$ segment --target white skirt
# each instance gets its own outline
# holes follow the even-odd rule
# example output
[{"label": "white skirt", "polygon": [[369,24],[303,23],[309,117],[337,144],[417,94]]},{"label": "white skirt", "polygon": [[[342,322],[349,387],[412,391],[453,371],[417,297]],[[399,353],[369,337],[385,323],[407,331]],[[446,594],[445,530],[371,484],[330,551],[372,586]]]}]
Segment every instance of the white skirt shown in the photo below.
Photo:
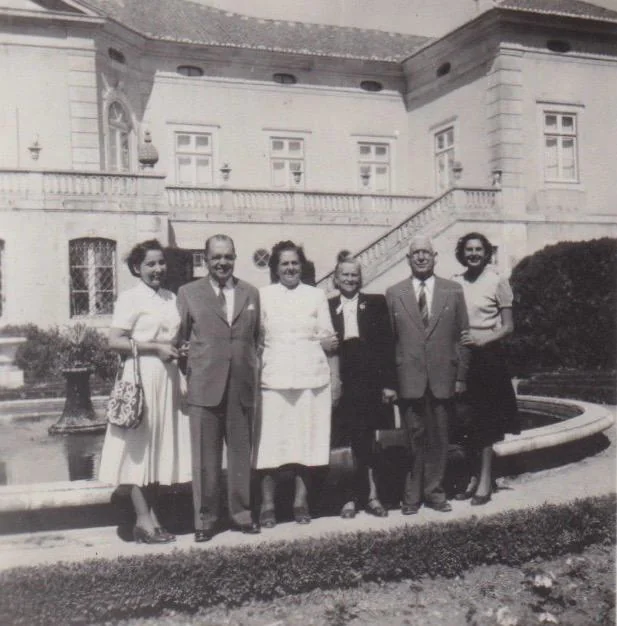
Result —
[{"label": "white skirt", "polygon": [[[103,482],[117,485],[122,484],[146,485],[152,483],[169,484],[191,481],[191,456],[189,418],[180,409],[181,386],[184,382],[175,363],[164,363],[156,357],[140,356],[140,365],[145,401],[144,415],[141,424],[135,430],[108,425],[103,447],[98,478]],[[123,379],[132,380],[132,360],[128,359],[125,365]]]},{"label": "white skirt", "polygon": [[255,460],[254,465],[255,469],[274,468],[287,464],[299,464],[309,466],[327,465],[329,463],[331,412],[331,391],[329,384],[315,389],[261,389],[261,413],[256,422],[255,439]]}]

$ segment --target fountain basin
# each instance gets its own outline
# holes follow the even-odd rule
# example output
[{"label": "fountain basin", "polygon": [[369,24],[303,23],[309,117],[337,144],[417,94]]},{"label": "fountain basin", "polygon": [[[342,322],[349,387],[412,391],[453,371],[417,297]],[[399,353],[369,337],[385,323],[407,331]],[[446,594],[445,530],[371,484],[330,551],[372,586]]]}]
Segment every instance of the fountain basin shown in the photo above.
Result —
[{"label": "fountain basin", "polygon": [[[542,424],[536,427],[526,429],[519,435],[508,435],[505,440],[494,445],[496,456],[508,457],[557,446],[600,433],[613,425],[614,419],[609,408],[582,401],[530,396],[518,396],[517,400],[524,422]],[[115,487],[94,479],[58,480],[48,477],[52,482],[32,482],[28,484],[11,484],[0,487],[0,533],[3,532],[2,516],[47,510],[71,509],[79,524],[81,507],[108,507]],[[47,435],[44,419],[56,419],[48,413],[46,418],[39,413],[39,417],[43,420],[42,432],[46,438],[56,442],[64,440],[80,453],[85,449],[92,458],[92,475],[96,475],[98,462],[97,455],[102,445],[102,435],[87,435],[79,434],[51,437]],[[0,416],[0,424],[22,420],[33,421],[34,406],[30,400],[27,407],[25,403],[15,403],[16,413],[29,411],[29,416],[12,417]],[[331,465],[346,465],[349,452],[345,449],[333,450],[331,457]],[[104,398],[96,398],[94,403],[98,413],[104,406]],[[84,437],[94,437],[92,446],[84,444]],[[84,469],[77,463],[77,475]],[[37,465],[37,459],[32,457],[32,464]],[[187,489],[188,485],[179,488]]]},{"label": "fountain basin", "polygon": [[554,421],[546,425],[524,430],[518,435],[507,435],[503,441],[494,444],[493,448],[497,456],[501,457],[536,451],[545,448],[549,448],[585,438],[604,431],[613,425],[614,419],[606,407],[584,401],[534,396],[517,396],[517,403],[521,414],[528,416],[536,416],[541,419],[548,418]]}]

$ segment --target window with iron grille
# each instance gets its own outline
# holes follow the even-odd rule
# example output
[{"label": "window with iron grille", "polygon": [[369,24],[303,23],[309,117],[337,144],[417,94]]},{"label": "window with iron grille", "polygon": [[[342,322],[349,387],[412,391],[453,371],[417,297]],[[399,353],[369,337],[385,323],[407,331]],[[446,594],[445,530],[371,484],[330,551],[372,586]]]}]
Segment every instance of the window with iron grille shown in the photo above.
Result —
[{"label": "window with iron grille", "polygon": [[359,188],[368,190],[379,193],[389,193],[390,189],[390,146],[386,143],[358,142],[358,151]]},{"label": "window with iron grille", "polygon": [[545,181],[572,182],[577,182],[578,178],[577,147],[577,116],[573,113],[567,113],[544,111]]},{"label": "window with iron grille", "polygon": [[116,293],[116,245],[114,241],[100,238],[85,238],[69,241],[70,289],[70,316],[91,316],[112,314]]}]

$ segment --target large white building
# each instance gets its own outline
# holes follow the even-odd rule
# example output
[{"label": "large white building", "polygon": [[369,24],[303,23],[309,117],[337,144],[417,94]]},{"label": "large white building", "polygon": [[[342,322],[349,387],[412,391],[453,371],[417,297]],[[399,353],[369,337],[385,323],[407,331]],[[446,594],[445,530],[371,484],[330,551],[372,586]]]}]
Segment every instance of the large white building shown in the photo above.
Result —
[{"label": "large white building", "polygon": [[108,325],[115,295],[134,281],[121,261],[134,242],[153,237],[178,248],[194,250],[194,274],[203,274],[200,251],[207,236],[224,231],[237,241],[237,274],[259,286],[267,283],[266,251],[282,237],[303,242],[320,278],[327,276],[341,247],[360,253],[369,290],[379,291],[409,272],[403,261],[409,235],[422,230],[434,237],[440,256],[438,272],[446,277],[458,269],[452,253],[457,237],[471,229],[484,231],[497,247],[497,263],[505,273],[522,257],[554,241],[617,235],[617,12],[578,0],[504,0],[479,3],[484,10],[455,30],[437,38],[359,29],[264,20],[232,14],[185,0],[0,0],[0,254],[1,326],[10,323],[64,324],[76,319],[103,327]]}]

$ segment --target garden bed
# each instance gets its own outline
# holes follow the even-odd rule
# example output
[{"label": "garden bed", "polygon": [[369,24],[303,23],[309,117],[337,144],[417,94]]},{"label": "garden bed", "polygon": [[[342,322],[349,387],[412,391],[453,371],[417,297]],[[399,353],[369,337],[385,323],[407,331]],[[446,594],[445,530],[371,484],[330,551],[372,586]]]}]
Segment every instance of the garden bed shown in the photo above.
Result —
[{"label": "garden bed", "polygon": [[367,532],[263,546],[176,552],[169,555],[156,555],[8,570],[0,576],[0,614],[11,625],[85,624],[137,616],[157,616],[168,610],[192,613],[207,607],[239,605],[301,594],[317,590],[350,589],[369,583],[382,583],[406,580],[419,584],[425,579],[442,576],[456,580],[475,567],[486,565],[520,567],[537,559],[548,559],[579,552],[592,545],[614,546],[615,540],[615,499],[613,495],[577,501],[566,505],[547,505],[534,509],[508,512],[491,517],[423,526],[408,526],[381,532]]},{"label": "garden bed", "polygon": [[353,589],[343,590],[319,590],[291,598],[287,597],[267,602],[253,602],[231,609],[224,605],[200,610],[192,617],[169,609],[158,618],[140,618],[117,622],[115,626],[269,626],[376,626],[405,626],[415,624],[426,626],[529,626],[535,624],[559,624],[571,626],[588,626],[592,624],[615,625],[615,558],[613,546],[595,545],[576,555],[566,555],[549,560],[537,559],[526,565],[518,567],[502,565],[479,566],[453,579],[441,577],[391,583],[376,582],[364,583]]}]

